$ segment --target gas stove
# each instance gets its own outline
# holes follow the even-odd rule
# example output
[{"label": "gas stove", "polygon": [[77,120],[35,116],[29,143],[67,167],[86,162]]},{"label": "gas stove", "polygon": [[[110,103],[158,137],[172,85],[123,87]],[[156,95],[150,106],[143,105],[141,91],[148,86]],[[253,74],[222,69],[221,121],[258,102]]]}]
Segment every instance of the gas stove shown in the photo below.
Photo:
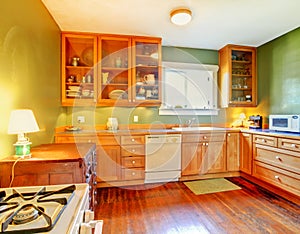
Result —
[{"label": "gas stove", "polygon": [[52,233],[50,234],[59,233],[82,233],[80,234],[91,233],[93,229],[96,233],[101,233],[102,227],[102,221],[95,221],[93,211],[88,210],[89,205],[88,184],[71,184],[66,185],[31,186],[27,187],[0,188],[0,233]]}]

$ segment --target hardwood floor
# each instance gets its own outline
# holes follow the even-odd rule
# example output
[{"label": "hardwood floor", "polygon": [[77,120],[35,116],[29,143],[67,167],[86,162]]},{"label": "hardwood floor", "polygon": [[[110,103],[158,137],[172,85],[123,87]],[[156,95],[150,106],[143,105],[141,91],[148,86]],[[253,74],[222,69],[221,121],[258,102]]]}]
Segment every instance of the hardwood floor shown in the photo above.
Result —
[{"label": "hardwood floor", "polygon": [[96,208],[95,213],[96,219],[104,219],[103,234],[136,233],[167,234],[184,233],[240,233],[282,233],[286,234],[291,233],[300,233],[300,205],[292,203],[272,193],[241,178],[231,178],[230,180],[241,187],[241,190],[237,190],[204,195],[195,195],[181,182],[175,182],[159,185],[132,186],[125,188],[103,188],[98,191],[98,198],[99,204]]}]

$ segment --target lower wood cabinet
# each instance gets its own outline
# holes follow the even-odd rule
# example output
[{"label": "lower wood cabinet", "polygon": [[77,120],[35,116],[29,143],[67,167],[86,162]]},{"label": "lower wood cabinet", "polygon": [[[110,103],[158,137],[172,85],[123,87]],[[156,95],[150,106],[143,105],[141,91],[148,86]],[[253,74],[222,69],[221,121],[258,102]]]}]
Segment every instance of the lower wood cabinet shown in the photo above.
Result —
[{"label": "lower wood cabinet", "polygon": [[240,158],[239,156],[240,161],[239,166],[240,164],[240,171],[249,175],[253,174],[252,173],[252,167],[253,163],[252,158],[252,134],[248,133],[240,133],[240,139],[239,143],[240,153]]},{"label": "lower wood cabinet", "polygon": [[[300,196],[300,153],[297,147],[292,146],[292,144],[296,145],[300,145],[300,140],[291,139],[278,137],[260,136],[254,135],[254,139],[256,139],[253,145],[253,155],[254,159],[253,166],[253,176],[272,185],[280,188],[296,195]],[[281,142],[286,142],[285,144]]]},{"label": "lower wood cabinet", "polygon": [[143,135],[140,135],[136,136],[121,136],[121,154],[122,176],[122,180],[143,180],[144,182],[145,176],[145,136]]},{"label": "lower wood cabinet", "polygon": [[96,199],[95,200],[96,194],[96,149],[95,144],[71,144],[68,143],[64,144],[47,144],[31,148],[32,157],[28,159],[20,159],[17,161],[13,156],[0,160],[0,187],[35,186],[62,184],[87,183],[89,184],[90,194],[90,208],[93,209]]},{"label": "lower wood cabinet", "polygon": [[230,133],[227,133],[226,136],[226,147],[227,165],[227,171],[239,171],[239,167],[240,163],[239,159],[240,157],[240,143],[239,145],[240,137],[240,133],[238,132],[234,132]]},{"label": "lower wood cabinet", "polygon": [[226,172],[226,146],[225,133],[216,134],[209,133],[205,134],[182,134],[182,176],[199,175],[209,173],[213,173]]}]

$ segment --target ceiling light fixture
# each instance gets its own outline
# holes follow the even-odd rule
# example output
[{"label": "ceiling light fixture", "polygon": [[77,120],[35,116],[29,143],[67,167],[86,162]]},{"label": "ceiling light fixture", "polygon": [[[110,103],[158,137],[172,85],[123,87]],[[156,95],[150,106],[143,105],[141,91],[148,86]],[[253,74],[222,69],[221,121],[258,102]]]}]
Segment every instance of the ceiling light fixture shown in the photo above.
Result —
[{"label": "ceiling light fixture", "polygon": [[178,9],[172,10],[170,14],[171,22],[177,25],[184,25],[190,22],[192,18],[192,14],[191,10],[190,10],[186,8],[180,8]]}]

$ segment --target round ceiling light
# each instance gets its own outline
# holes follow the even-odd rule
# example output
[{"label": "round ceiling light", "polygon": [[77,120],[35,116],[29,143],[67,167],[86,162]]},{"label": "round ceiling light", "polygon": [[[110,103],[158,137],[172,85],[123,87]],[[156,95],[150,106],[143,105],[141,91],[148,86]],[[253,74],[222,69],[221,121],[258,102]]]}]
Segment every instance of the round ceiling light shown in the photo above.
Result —
[{"label": "round ceiling light", "polygon": [[171,22],[177,25],[184,25],[191,21],[192,15],[192,11],[186,8],[179,8],[181,9],[176,9],[172,11],[171,10],[170,16],[171,18]]}]

